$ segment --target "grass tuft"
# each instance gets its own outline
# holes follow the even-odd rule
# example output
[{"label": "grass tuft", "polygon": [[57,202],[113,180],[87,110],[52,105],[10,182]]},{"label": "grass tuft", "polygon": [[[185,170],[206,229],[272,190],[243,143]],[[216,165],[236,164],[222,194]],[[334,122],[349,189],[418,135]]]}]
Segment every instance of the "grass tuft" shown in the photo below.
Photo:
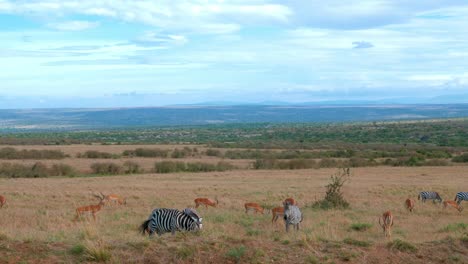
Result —
[{"label": "grass tuft", "polygon": [[403,252],[409,252],[413,253],[417,251],[417,247],[410,243],[399,239],[395,239],[397,240],[392,241],[387,244],[388,248],[397,250]]},{"label": "grass tuft", "polygon": [[240,263],[241,260],[244,255],[245,255],[246,251],[246,247],[243,245],[240,246],[235,248],[230,249],[226,254],[227,257],[232,259],[236,261],[236,263]]},{"label": "grass tuft", "polygon": [[367,223],[353,223],[352,225],[351,223],[350,229],[356,231],[365,231],[371,228],[374,225]]},{"label": "grass tuft", "polygon": [[356,240],[351,238],[346,238],[342,241],[345,243],[351,245],[362,247],[369,247],[373,244],[371,242],[365,241]]}]

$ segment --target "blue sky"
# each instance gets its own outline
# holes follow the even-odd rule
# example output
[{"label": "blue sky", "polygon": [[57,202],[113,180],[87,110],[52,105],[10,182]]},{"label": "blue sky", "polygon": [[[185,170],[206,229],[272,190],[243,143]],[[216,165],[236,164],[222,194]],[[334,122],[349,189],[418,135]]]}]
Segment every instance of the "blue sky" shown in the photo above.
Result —
[{"label": "blue sky", "polygon": [[453,95],[468,97],[468,1],[404,0],[320,1],[276,0],[200,0],[196,1],[78,0],[73,1],[51,0],[34,0],[22,1],[0,0],[0,108],[43,107],[71,107],[151,106],[219,101],[246,102],[278,101],[303,102],[326,100],[368,100],[406,97],[417,98],[422,101],[429,97]]}]

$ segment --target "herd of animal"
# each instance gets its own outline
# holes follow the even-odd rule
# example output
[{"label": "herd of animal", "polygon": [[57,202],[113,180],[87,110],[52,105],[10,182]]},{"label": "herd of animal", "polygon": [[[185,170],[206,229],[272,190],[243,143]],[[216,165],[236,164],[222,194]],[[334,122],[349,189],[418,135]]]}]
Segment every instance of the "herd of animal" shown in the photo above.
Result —
[{"label": "herd of animal", "polygon": [[[202,229],[202,218],[194,208],[187,208],[181,211],[177,209],[155,208],[152,212],[147,220],[142,223],[139,229],[142,234],[148,233],[150,236],[157,232],[158,236],[169,232],[173,234],[177,231],[194,231]],[[286,232],[290,231],[288,226],[292,225],[296,231],[299,230],[299,225],[303,220],[302,212],[293,198],[288,198],[283,201],[283,207],[276,207],[271,209],[272,217],[272,223],[275,223],[280,216],[284,219]],[[99,199],[99,203],[95,205],[89,205],[76,208],[76,215],[75,219],[85,215],[92,215],[94,220],[96,220],[96,215],[101,209],[105,205],[113,204],[118,205],[126,205],[126,199],[118,195],[114,194],[105,195],[101,192],[93,195]],[[438,192],[430,192],[424,191],[419,193],[418,200],[424,203],[428,200],[435,202],[443,203],[444,208],[452,207],[461,212],[464,208],[460,205],[462,201],[468,201],[468,192],[461,192],[457,193],[454,200],[443,200]],[[393,225],[394,217],[391,211],[385,211],[379,219],[379,225],[381,226],[386,237],[391,237],[391,229]],[[195,208],[202,206],[209,207],[207,206],[217,207],[220,202],[216,199],[213,201],[207,198],[198,198],[194,200]],[[264,214],[264,208],[257,203],[249,202],[244,204],[246,214],[251,212]],[[415,206],[415,201],[409,197],[405,202],[406,208],[412,213]],[[6,204],[6,198],[0,194],[0,209]]]}]

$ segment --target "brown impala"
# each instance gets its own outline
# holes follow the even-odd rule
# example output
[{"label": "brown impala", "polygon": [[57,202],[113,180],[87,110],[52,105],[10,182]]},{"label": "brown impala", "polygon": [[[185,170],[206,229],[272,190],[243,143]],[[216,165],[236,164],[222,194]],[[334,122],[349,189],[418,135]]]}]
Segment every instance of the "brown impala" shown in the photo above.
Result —
[{"label": "brown impala", "polygon": [[100,201],[97,205],[91,205],[79,207],[76,210],[76,214],[77,214],[75,219],[77,219],[83,215],[87,215],[91,214],[92,215],[94,220],[96,220],[96,215],[101,209],[104,205],[105,197],[103,196],[93,195],[101,200]]},{"label": "brown impala", "polygon": [[[389,211],[387,211],[383,213],[382,217],[379,217],[379,223],[383,229],[384,233],[386,237],[391,237],[391,228],[393,225],[393,214]],[[381,219],[383,220],[382,222],[381,224]]]},{"label": "brown impala", "polygon": [[276,207],[271,210],[272,214],[272,223],[276,222],[277,220],[280,216],[284,216],[284,207]]},{"label": "brown impala", "polygon": [[196,198],[194,201],[196,206],[195,206],[197,209],[200,205],[204,205],[207,209],[208,206],[217,207],[217,206],[219,202],[216,197],[215,200],[217,202],[214,202],[211,200],[207,198]]},{"label": "brown impala", "polygon": [[255,203],[246,203],[244,204],[245,210],[246,215],[248,212],[249,211],[254,211],[256,215],[258,213],[264,214],[264,210],[259,204]]},{"label": "brown impala", "polygon": [[5,205],[6,201],[6,198],[4,196],[0,195],[0,208],[1,208]]},{"label": "brown impala", "polygon": [[411,212],[413,211],[415,205],[415,201],[412,199],[408,198],[407,200],[406,198],[405,204],[406,208]]},{"label": "brown impala", "polygon": [[456,209],[461,213],[461,212],[463,209],[463,207],[459,205],[458,204],[458,203],[454,201],[448,200],[443,202],[444,208],[447,208],[447,206],[450,206]]},{"label": "brown impala", "polygon": [[118,195],[114,194],[105,195],[101,193],[99,193],[103,196],[106,203],[110,203],[111,202],[116,205],[117,204],[122,205],[126,205],[126,199]]}]

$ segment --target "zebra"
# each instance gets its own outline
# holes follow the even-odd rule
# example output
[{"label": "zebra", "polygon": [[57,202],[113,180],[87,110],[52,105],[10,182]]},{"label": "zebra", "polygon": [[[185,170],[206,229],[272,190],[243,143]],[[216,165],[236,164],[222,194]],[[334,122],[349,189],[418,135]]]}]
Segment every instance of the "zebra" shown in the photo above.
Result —
[{"label": "zebra", "polygon": [[151,236],[156,232],[160,236],[165,233],[171,232],[174,236],[176,231],[196,231],[202,229],[202,218],[198,214],[195,209],[189,208],[184,209],[182,212],[177,209],[157,208],[152,211],[152,212],[148,219],[142,223],[139,229],[143,236],[146,232]]},{"label": "zebra", "polygon": [[426,191],[422,191],[424,192],[420,192],[418,196],[418,200],[420,200],[423,202],[425,202],[427,200],[433,200],[434,204],[436,200],[440,203],[442,202],[442,199],[438,193],[439,192]]},{"label": "zebra", "polygon": [[286,232],[289,232],[289,225],[293,225],[296,231],[300,230],[299,229],[299,224],[302,222],[303,218],[302,214],[300,210],[296,205],[291,205],[290,201],[287,201],[283,203],[284,207],[284,216],[283,216],[285,223],[286,228]]},{"label": "zebra", "polygon": [[464,201],[468,201],[468,192],[458,192],[455,197],[454,201],[457,202],[458,205],[460,205],[460,204],[464,199]]}]

